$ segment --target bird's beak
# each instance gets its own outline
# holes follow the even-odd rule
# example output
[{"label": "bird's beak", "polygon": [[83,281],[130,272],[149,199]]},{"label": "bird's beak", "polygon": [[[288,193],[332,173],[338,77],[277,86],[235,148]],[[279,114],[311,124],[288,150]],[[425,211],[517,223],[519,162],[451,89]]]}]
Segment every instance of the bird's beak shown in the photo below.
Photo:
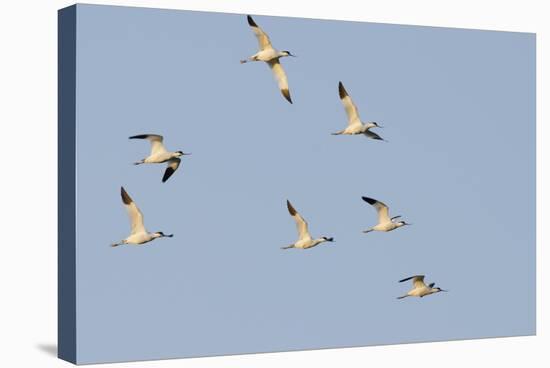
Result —
[{"label": "bird's beak", "polygon": [[182,153],[182,155],[191,155],[191,153]]},{"label": "bird's beak", "polygon": [[162,236],[165,237],[171,237],[169,238],[173,237],[173,234],[169,234],[167,235]]},{"label": "bird's beak", "polygon": [[448,290],[446,290],[440,289],[441,292],[448,292]]}]

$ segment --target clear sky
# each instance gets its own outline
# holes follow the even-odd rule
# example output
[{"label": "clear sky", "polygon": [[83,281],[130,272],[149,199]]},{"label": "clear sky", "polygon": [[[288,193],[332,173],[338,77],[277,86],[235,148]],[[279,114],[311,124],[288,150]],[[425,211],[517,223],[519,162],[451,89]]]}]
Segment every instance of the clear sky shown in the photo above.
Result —
[{"label": "clear sky", "polygon": [[[274,46],[299,56],[283,59],[294,104],[284,101],[268,67],[259,62],[242,65],[238,61],[257,52],[257,43],[243,15],[78,5],[77,26],[77,311],[78,357],[81,362],[115,361],[369,345],[534,334],[535,330],[535,36],[530,34],[255,16],[255,21],[269,34]],[[129,222],[118,193],[122,184],[144,213],[146,228],[175,235],[138,247],[108,247],[129,234]],[[149,142],[127,139],[139,133],[164,134],[167,149],[192,152],[166,184],[161,183],[164,165],[131,165],[149,153]],[[389,143],[375,141],[359,136],[333,136],[329,133],[345,128],[346,117],[336,89],[340,79],[358,106],[363,121],[375,120],[385,128],[377,130]],[[308,221],[313,236],[333,236],[336,242],[304,251],[279,249],[297,240],[295,225],[284,204],[288,198]],[[377,222],[375,210],[360,199],[366,195],[386,202],[394,215],[401,215],[414,225],[388,233],[361,233]],[[424,298],[397,300],[410,286],[396,281],[415,274],[426,274],[426,280],[451,291]]]}]

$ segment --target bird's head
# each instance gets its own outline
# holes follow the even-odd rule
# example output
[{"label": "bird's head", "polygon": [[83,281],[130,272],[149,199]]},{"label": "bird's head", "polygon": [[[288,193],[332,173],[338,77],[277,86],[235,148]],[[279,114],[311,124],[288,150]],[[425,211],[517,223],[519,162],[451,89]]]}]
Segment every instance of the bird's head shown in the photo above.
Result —
[{"label": "bird's head", "polygon": [[177,157],[180,157],[184,155],[191,155],[191,153],[185,153],[181,151],[177,151],[175,152]]},{"label": "bird's head", "polygon": [[434,287],[436,288],[432,288],[432,290],[434,293],[441,292],[447,292],[447,290],[444,290],[439,287]]},{"label": "bird's head", "polygon": [[332,237],[327,237],[323,236],[322,239],[327,242],[334,242],[334,238]]},{"label": "bird's head", "polygon": [[281,56],[289,56],[296,57],[296,55],[291,54],[291,52],[287,50],[283,50],[285,51],[281,51]]},{"label": "bird's head", "polygon": [[156,232],[152,235],[156,238],[167,237],[173,237],[173,234],[165,234],[161,231],[157,231],[159,232]]},{"label": "bird's head", "polygon": [[413,225],[410,223],[405,222],[407,221],[400,221],[396,223],[398,227],[400,227],[408,225]]},{"label": "bird's head", "polygon": [[366,125],[370,128],[375,128],[373,127],[381,128],[383,127],[376,122],[374,121],[371,122],[370,122]]}]

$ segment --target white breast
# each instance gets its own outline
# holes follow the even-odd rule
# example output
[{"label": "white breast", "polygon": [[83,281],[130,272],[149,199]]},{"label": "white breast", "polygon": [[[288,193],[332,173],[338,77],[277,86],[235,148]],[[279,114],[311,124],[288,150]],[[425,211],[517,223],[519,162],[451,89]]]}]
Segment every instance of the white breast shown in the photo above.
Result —
[{"label": "white breast", "polygon": [[257,53],[256,56],[258,60],[266,62],[271,60],[277,57],[278,55],[277,51],[273,49],[266,49]]},{"label": "white breast", "polygon": [[162,152],[148,157],[143,161],[146,163],[162,163],[167,161],[173,157],[173,153],[169,152]]},{"label": "white breast", "polygon": [[151,241],[152,239],[151,235],[147,233],[138,233],[130,235],[127,239],[126,237],[126,242],[130,244],[142,244]]}]

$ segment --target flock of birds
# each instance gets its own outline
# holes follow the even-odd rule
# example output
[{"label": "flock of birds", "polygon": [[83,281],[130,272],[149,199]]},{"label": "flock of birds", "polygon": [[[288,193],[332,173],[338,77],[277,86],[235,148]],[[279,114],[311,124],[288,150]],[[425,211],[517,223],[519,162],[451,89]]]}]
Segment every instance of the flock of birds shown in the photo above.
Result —
[{"label": "flock of birds", "polygon": [[[273,47],[268,35],[256,24],[252,17],[247,15],[248,23],[257,38],[260,51],[246,59],[239,61],[243,63],[261,61],[267,63],[273,73],[283,97],[292,105],[287,76],[280,62],[281,57],[294,56],[288,51],[279,51]],[[122,201],[128,212],[131,225],[131,232],[129,236],[111,246],[115,247],[121,245],[141,245],[159,238],[172,237],[174,234],[165,235],[162,231],[152,232],[146,231],[142,212],[123,187],[121,187],[121,195]],[[159,164],[166,163],[167,167],[162,178],[163,183],[167,181],[180,166],[182,156],[191,154],[180,151],[170,152],[164,147],[163,136],[156,134],[142,134],[129,137],[129,139],[145,139],[150,141],[151,151],[148,157],[134,163],[135,165],[148,164]],[[336,135],[363,135],[370,139],[386,141],[370,129],[381,127],[375,122],[363,123],[359,116],[358,109],[347,92],[343,84],[339,82],[338,89],[348,120],[347,128],[331,134]],[[288,211],[296,223],[298,234],[298,240],[282,249],[309,249],[326,242],[333,242],[335,238],[324,236],[315,239],[310,234],[307,222],[287,199],[287,207]],[[361,198],[376,209],[379,223],[362,232],[367,233],[374,231],[389,232],[410,224],[404,221],[400,220],[401,216],[389,216],[389,207],[381,201],[368,197]],[[432,294],[447,291],[436,287],[434,283],[426,284],[424,280],[424,275],[415,275],[398,281],[403,282],[412,280],[413,288],[399,299],[407,297],[422,297]]]}]

